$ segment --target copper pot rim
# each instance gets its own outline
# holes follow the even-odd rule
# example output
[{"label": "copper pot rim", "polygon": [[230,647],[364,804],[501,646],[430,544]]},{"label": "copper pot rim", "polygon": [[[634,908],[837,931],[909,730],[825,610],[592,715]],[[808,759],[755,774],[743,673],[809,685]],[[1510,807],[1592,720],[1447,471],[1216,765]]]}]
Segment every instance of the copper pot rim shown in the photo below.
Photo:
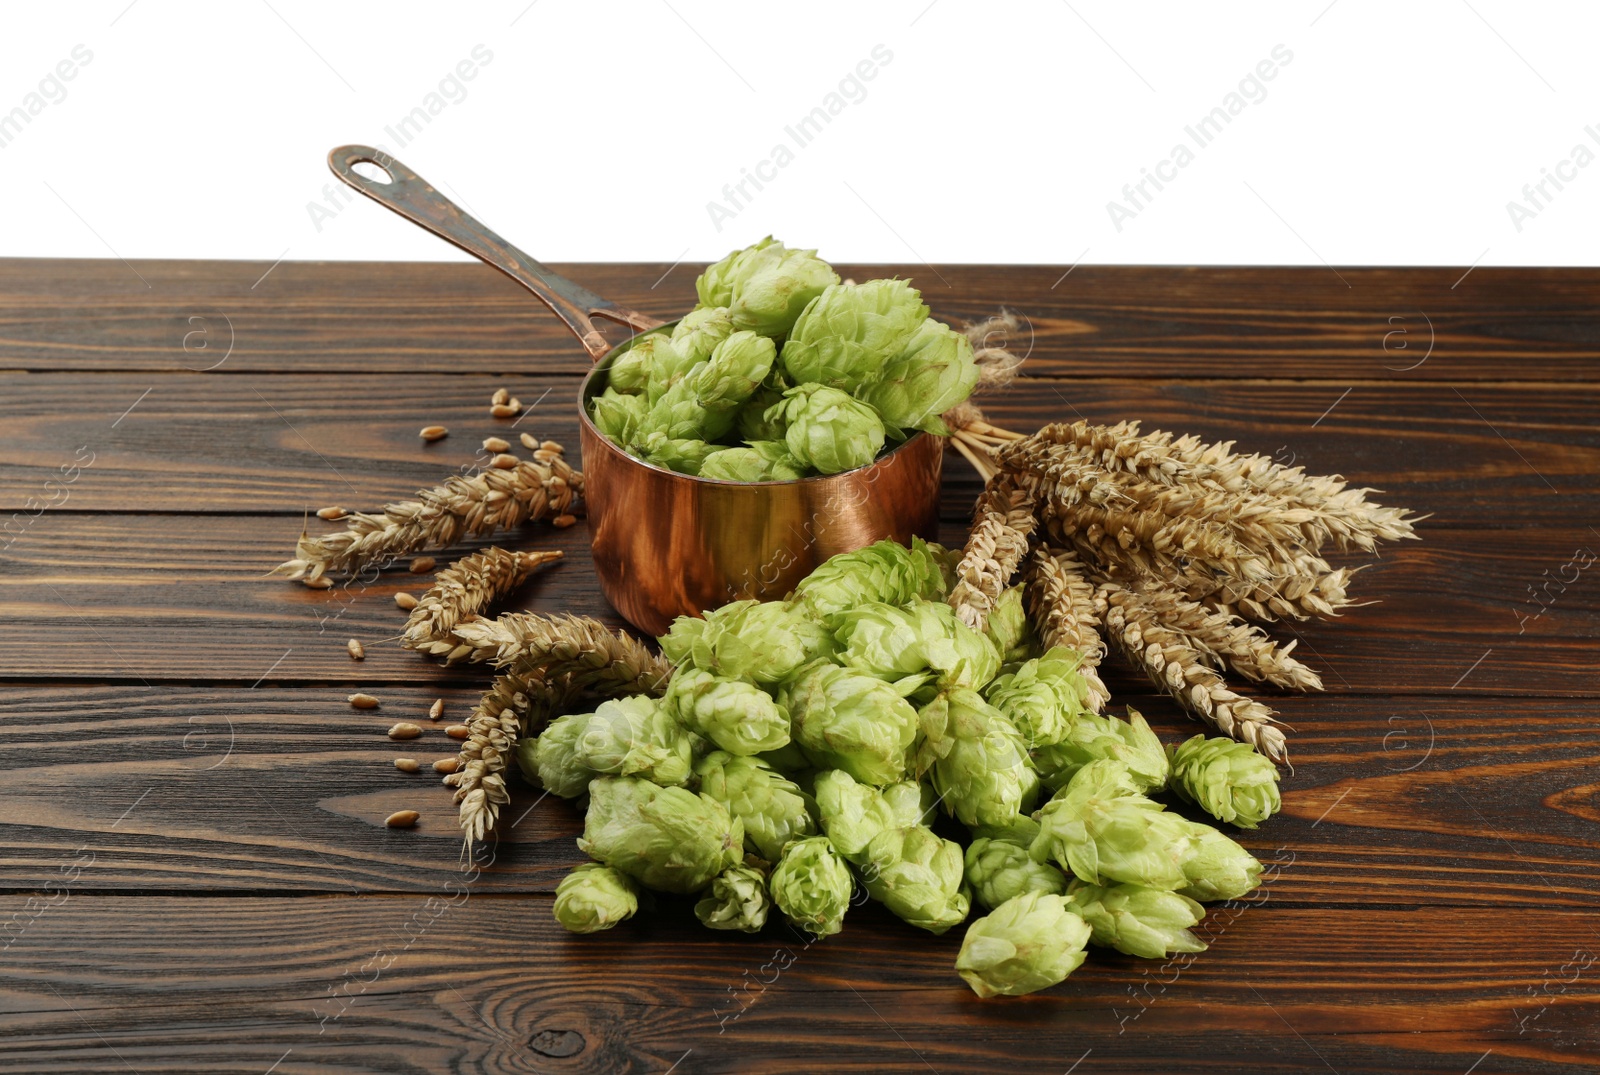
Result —
[{"label": "copper pot rim", "polygon": [[594,425],[588,413],[587,402],[601,391],[610,366],[617,357],[646,335],[671,330],[680,319],[676,319],[634,335],[613,347],[592,364],[581,383],[577,401],[580,429],[602,445],[613,455],[641,469],[685,484],[724,488],[767,488],[816,486],[857,475],[885,464],[922,438],[931,435],[919,430],[891,450],[856,468],[833,474],[809,476],[805,478],[756,482],[744,482],[707,478],[675,471],[642,460],[622,449]]}]

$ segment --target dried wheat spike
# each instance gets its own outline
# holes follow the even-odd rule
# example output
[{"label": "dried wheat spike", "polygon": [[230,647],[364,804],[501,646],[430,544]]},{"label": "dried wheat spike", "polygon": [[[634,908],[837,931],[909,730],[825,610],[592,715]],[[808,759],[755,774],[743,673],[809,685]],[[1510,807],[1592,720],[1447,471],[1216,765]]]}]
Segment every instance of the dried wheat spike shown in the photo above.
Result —
[{"label": "dried wheat spike", "polygon": [[1080,655],[1079,671],[1090,693],[1090,704],[1095,712],[1102,712],[1111,695],[1098,675],[1098,667],[1106,651],[1097,629],[1099,618],[1094,606],[1094,589],[1084,576],[1082,566],[1071,552],[1042,547],[1035,550],[1029,559],[1026,592],[1030,612],[1044,649],[1065,645]]},{"label": "dried wheat spike", "polygon": [[514,552],[493,546],[465,557],[438,573],[435,584],[424,593],[408,618],[402,636],[403,646],[443,657],[462,643],[454,635],[454,629],[459,623],[473,619],[524,582],[539,567],[562,558],[562,551]]},{"label": "dried wheat spike", "polygon": [[1109,426],[1091,424],[1082,420],[1072,423],[1058,423],[1044,426],[1031,439],[1041,446],[1059,446],[1108,473],[1133,475],[1165,486],[1204,476],[1203,468],[1174,455],[1167,449],[1172,435],[1160,433],[1141,438],[1138,422],[1124,422]]},{"label": "dried wheat spike", "polygon": [[988,483],[975,506],[973,528],[956,571],[956,580],[948,599],[962,621],[976,630],[984,631],[991,610],[1009,584],[1028,549],[1036,523],[1033,498],[1024,490],[1003,478]]},{"label": "dried wheat spike", "polygon": [[1126,588],[1135,591],[1161,625],[1175,633],[1204,659],[1216,666],[1225,665],[1248,679],[1294,690],[1323,690],[1323,685],[1317,673],[1290,655],[1298,640],[1281,645],[1253,624],[1248,623],[1232,612],[1218,610],[1188,599],[1152,579],[1143,578],[1124,583]]},{"label": "dried wheat spike", "polygon": [[1153,683],[1226,736],[1250,744],[1275,763],[1286,764],[1288,759],[1286,740],[1269,707],[1229,690],[1220,673],[1202,663],[1201,655],[1176,632],[1161,624],[1156,611],[1141,595],[1109,581],[1097,588],[1095,598],[1109,637],[1131,662],[1143,668]]},{"label": "dried wheat spike", "polygon": [[535,731],[558,710],[574,701],[582,693],[562,676],[550,681],[539,670],[513,671],[498,676],[468,718],[469,735],[459,751],[457,769],[445,777],[443,782],[457,789],[453,800],[459,805],[459,818],[469,856],[473,843],[484,839],[495,823],[501,806],[510,800],[505,781],[516,740]]},{"label": "dried wheat spike", "polygon": [[1052,505],[1057,511],[1064,511],[1082,503],[1099,504],[1125,499],[1109,472],[1069,447],[1038,439],[1038,434],[997,447],[993,454],[996,464],[1031,492],[1038,501]]},{"label": "dried wheat spike", "polygon": [[613,631],[595,619],[562,614],[550,615],[512,612],[491,620],[481,619],[457,625],[456,632],[468,652],[455,659],[492,662],[496,667],[540,668],[550,675],[570,675],[581,690],[604,696],[658,692],[671,676],[672,666],[665,658],[650,652],[643,644],[622,632]]},{"label": "dried wheat spike", "polygon": [[353,513],[346,529],[314,539],[302,533],[295,556],[270,572],[311,583],[331,572],[356,573],[364,567],[426,548],[445,548],[469,536],[477,536],[514,527],[527,521],[566,514],[582,489],[582,474],[569,466],[557,450],[547,454],[548,461],[521,461],[512,469],[487,469],[471,476],[453,475],[439,486],[419,492],[418,499],[387,504],[382,514]]}]

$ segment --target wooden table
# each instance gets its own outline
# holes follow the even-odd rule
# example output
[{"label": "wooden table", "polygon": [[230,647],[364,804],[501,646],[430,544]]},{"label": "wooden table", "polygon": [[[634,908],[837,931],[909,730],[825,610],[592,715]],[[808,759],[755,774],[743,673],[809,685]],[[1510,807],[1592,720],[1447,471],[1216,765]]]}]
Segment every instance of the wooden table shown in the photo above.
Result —
[{"label": "wooden table", "polygon": [[[1269,883],[1240,905],[1212,909],[1206,954],[1167,965],[1098,952],[1064,985],[1025,999],[980,1002],[952,973],[960,930],[936,940],[864,906],[839,937],[811,945],[776,924],[754,938],[701,930],[680,901],[598,937],[566,936],[550,918],[551,887],[578,856],[572,807],[519,787],[490,866],[464,870],[449,791],[390,765],[396,754],[445,757],[453,745],[436,726],[401,752],[383,731],[445,697],[450,715],[465,715],[482,677],[444,671],[390,642],[401,620],[392,595],[426,584],[407,573],[320,593],[261,574],[289,554],[307,508],[375,506],[436,482],[507,425],[486,415],[498,385],[535,405],[517,428],[576,447],[573,400],[583,355],[544,309],[496,273],[475,265],[0,261],[0,272],[0,664],[0,1070],[313,1072],[1126,1071],[1533,1072],[1600,1067],[1600,565],[1599,271],[1395,270],[901,266],[944,318],[979,318],[1005,302],[1030,323],[1029,378],[988,408],[999,423],[1021,429],[1075,415],[1194,432],[1385,489],[1382,499],[1429,513],[1420,542],[1385,548],[1356,588],[1375,604],[1292,630],[1329,691],[1276,702],[1296,729],[1281,815],[1242,841],[1271,865]],[[566,549],[568,560],[527,586],[528,607],[609,616],[592,581],[583,531],[534,527],[522,543]],[[664,316],[691,303],[692,266],[564,266],[599,292]],[[1110,686],[1173,737],[1196,727],[1124,669]],[[959,541],[977,483],[965,463],[951,458],[945,539]],[[382,819],[402,807],[422,811],[417,831],[386,830]],[[380,711],[353,711],[343,699],[358,688],[382,698]],[[449,439],[424,445],[416,430],[445,423]],[[367,642],[364,664],[345,655],[350,636]]]}]

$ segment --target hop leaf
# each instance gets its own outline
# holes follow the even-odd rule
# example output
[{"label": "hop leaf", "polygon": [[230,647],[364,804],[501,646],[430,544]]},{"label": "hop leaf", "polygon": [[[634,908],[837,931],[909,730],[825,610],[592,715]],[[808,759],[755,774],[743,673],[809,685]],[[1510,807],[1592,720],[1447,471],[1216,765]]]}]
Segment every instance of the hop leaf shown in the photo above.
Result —
[{"label": "hop leaf", "polygon": [[919,714],[925,737],[921,758],[947,812],[968,826],[1003,824],[1031,807],[1038,790],[1038,778],[1029,764],[1025,741],[1012,723],[973,690],[959,688],[940,695]]},{"label": "hop leaf", "polygon": [[[985,691],[986,699],[1007,716],[1023,735],[1030,748],[1036,749],[1063,741],[1080,716],[1089,711],[1088,690],[1079,672],[1080,659],[1076,651],[1057,646],[1038,658],[1025,661],[1015,672],[997,677]],[[991,625],[996,617],[991,613]]]},{"label": "hop leaf", "polygon": [[770,875],[769,888],[773,901],[791,922],[819,936],[829,936],[840,931],[845,913],[849,907],[853,885],[849,868],[824,836],[815,836],[790,843]]},{"label": "hop leaf", "polygon": [[765,924],[771,904],[767,889],[767,876],[762,870],[752,866],[738,865],[729,868],[714,878],[704,897],[695,904],[695,915],[709,928],[723,930],[737,930],[750,933],[758,932]]},{"label": "hop leaf", "polygon": [[908,781],[894,784],[882,789],[858,782],[846,771],[831,769],[818,774],[815,783],[816,803],[824,831],[834,848],[848,861],[858,866],[866,864],[866,848],[873,838],[887,830],[926,823],[933,802],[925,786]]},{"label": "hop leaf", "polygon": [[924,321],[903,352],[885,364],[878,379],[858,390],[858,396],[878,412],[886,429],[899,438],[912,428],[947,436],[949,431],[939,415],[969,398],[979,375],[971,347],[965,336],[930,318]]},{"label": "hop leaf", "polygon": [[885,785],[902,779],[907,773],[908,753],[917,733],[918,715],[894,687],[884,681],[831,664],[820,663],[799,675],[787,693],[794,737],[807,758],[817,768],[841,769],[866,784]]},{"label": "hop leaf", "polygon": [[743,827],[720,802],[679,787],[660,787],[641,778],[600,776],[590,783],[590,800],[579,848],[587,854],[656,890],[685,894],[704,888],[718,873],[742,861]]},{"label": "hop leaf", "polygon": [[718,480],[744,482],[791,481],[805,476],[805,468],[790,456],[786,444],[781,441],[756,441],[745,447],[724,448],[708,455],[700,467],[699,476]]},{"label": "hop leaf", "polygon": [[575,745],[576,761],[596,773],[642,777],[662,786],[682,786],[687,784],[692,770],[692,750],[690,737],[659,701],[647,695],[607,700],[589,717]]},{"label": "hop leaf", "polygon": [[965,920],[971,902],[963,887],[963,859],[960,845],[940,837],[924,825],[912,825],[882,831],[867,844],[862,872],[868,893],[905,922],[938,935]]},{"label": "hop leaf", "polygon": [[1040,826],[1027,817],[1019,817],[1006,827],[981,827],[974,830],[975,838],[965,851],[964,876],[978,903],[991,909],[1024,892],[1036,892],[1059,895],[1066,891],[1067,879],[1054,865],[1033,861],[1028,849]]},{"label": "hop leaf", "polygon": [[815,804],[794,782],[782,776],[767,763],[756,758],[735,756],[725,751],[717,751],[708,755],[697,764],[695,771],[699,778],[701,793],[719,801],[743,824],[746,847],[768,862],[778,861],[787,842],[817,834]]},{"label": "hop leaf", "polygon": [[1046,785],[1053,788],[1066,784],[1085,764],[1103,758],[1113,758],[1123,763],[1135,785],[1141,792],[1159,789],[1167,783],[1170,765],[1164,748],[1141,714],[1129,707],[1127,720],[1086,711],[1078,712],[1069,726],[1064,739],[1035,751],[1034,761]]},{"label": "hop leaf", "polygon": [[575,798],[585,793],[596,773],[583,762],[578,748],[592,713],[564,715],[551,722],[537,738],[525,738],[517,741],[516,756],[519,767],[530,780],[535,780],[549,792],[565,798]]},{"label": "hop leaf", "polygon": [[747,682],[726,678],[704,669],[689,667],[678,670],[669,685],[664,703],[684,726],[714,742],[721,749],[737,755],[750,755],[783,747],[790,739],[790,717],[786,709],[758,687]]},{"label": "hop leaf", "polygon": [[745,678],[760,684],[780,683],[814,658],[831,655],[835,646],[829,632],[794,605],[782,601],[762,602],[750,600],[733,602],[705,614],[704,618],[679,617],[660,641],[664,653],[672,663],[715,671],[728,678]]},{"label": "hop leaf", "polygon": [[844,664],[880,678],[892,680],[930,670],[936,673],[940,687],[981,687],[993,678],[1001,660],[991,641],[958,620],[952,607],[940,601],[919,601],[905,608],[881,603],[866,603],[828,618],[841,649],[840,658]]},{"label": "hop leaf", "polygon": [[807,304],[830,285],[838,282],[838,276],[827,263],[816,257],[815,250],[789,250],[769,236],[755,245],[732,253],[706,270],[695,282],[701,306],[726,306],[736,328],[752,330],[769,337],[786,336]]},{"label": "hop leaf", "polygon": [[628,876],[613,868],[595,863],[586,863],[575,868],[557,885],[553,908],[554,917],[567,930],[578,933],[591,933],[611,928],[634,915],[639,905],[637,885]]},{"label": "hop leaf", "polygon": [[885,363],[901,354],[928,315],[928,307],[922,303],[919,292],[900,279],[877,279],[860,284],[842,283],[828,287],[809,303],[794,324],[783,349],[781,363],[792,383],[814,382],[847,391],[878,378]]},{"label": "hop leaf", "polygon": [[958,972],[979,997],[1027,994],[1060,983],[1084,961],[1091,930],[1084,920],[1070,910],[1064,897],[1040,892],[1027,892],[1006,901],[987,916],[974,922],[968,929],[955,965]]},{"label": "hop leaf", "polygon": [[1004,660],[1022,659],[1030,645],[1032,633],[1027,616],[1022,585],[1018,584],[1003,591],[989,614],[985,632]]},{"label": "hop leaf", "polygon": [[877,413],[869,406],[838,390],[815,384],[803,384],[786,390],[783,401],[767,412],[769,419],[777,418],[785,424],[785,441],[793,457],[823,474],[834,474],[864,466],[873,461],[884,444],[885,428]]},{"label": "hop leaf", "polygon": [[914,537],[910,548],[886,539],[852,552],[837,554],[820,565],[796,587],[795,597],[819,617],[826,617],[868,603],[903,605],[917,599],[942,600],[945,595],[945,583],[939,559],[926,542]]},{"label": "hop leaf", "polygon": [[1204,907],[1180,893],[1127,884],[1099,886],[1074,880],[1067,896],[1069,908],[1081,916],[1091,929],[1093,943],[1146,959],[1161,959],[1176,953],[1204,951],[1208,947],[1189,931],[1204,916]]},{"label": "hop leaf", "polygon": [[1171,785],[1180,796],[1200,806],[1219,820],[1252,830],[1281,807],[1277,767],[1248,744],[1199,734],[1171,750]]}]

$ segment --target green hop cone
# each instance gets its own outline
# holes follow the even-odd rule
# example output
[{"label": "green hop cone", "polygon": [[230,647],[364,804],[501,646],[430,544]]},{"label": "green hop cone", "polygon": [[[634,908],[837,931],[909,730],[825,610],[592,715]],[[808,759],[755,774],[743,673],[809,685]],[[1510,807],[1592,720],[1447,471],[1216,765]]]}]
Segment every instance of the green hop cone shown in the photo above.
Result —
[{"label": "green hop cone", "polygon": [[587,792],[589,782],[598,774],[582,761],[579,745],[592,714],[581,713],[561,716],[550,723],[537,738],[527,738],[518,740],[516,754],[519,766],[529,779],[535,779],[549,792],[565,798],[575,798]]},{"label": "green hop cone", "polygon": [[1196,900],[1206,902],[1241,898],[1259,886],[1262,864],[1237,842],[1208,825],[1184,820],[1185,838],[1180,841],[1182,859],[1181,868],[1187,883],[1177,888],[1180,893]]},{"label": "green hop cone", "polygon": [[818,617],[827,617],[867,603],[906,604],[917,599],[942,600],[946,594],[940,561],[927,543],[914,536],[910,548],[890,540],[884,540],[852,552],[837,554],[820,565],[796,587],[795,597]]},{"label": "green hop cone", "polygon": [[843,283],[832,285],[811,300],[795,322],[782,351],[781,364],[792,383],[816,382],[848,392],[877,378],[886,362],[900,355],[929,314],[918,291],[899,279],[874,279],[861,284]]},{"label": "green hop cone", "polygon": [[1036,749],[1064,741],[1079,716],[1087,712],[1088,692],[1078,671],[1080,660],[1076,651],[1056,646],[1040,657],[1025,661],[1015,672],[999,676],[984,690],[987,700],[1007,716],[1023,735],[1030,748]]},{"label": "green hop cone", "polygon": [[611,928],[634,915],[639,907],[639,895],[635,882],[621,871],[596,863],[578,865],[556,887],[553,911],[554,917],[567,930],[577,933],[591,933]]},{"label": "green hop cone", "polygon": [[1171,787],[1183,798],[1200,806],[1217,819],[1247,829],[1254,828],[1281,808],[1277,767],[1248,744],[1199,734],[1171,749]]},{"label": "green hop cone", "polygon": [[851,899],[853,883],[849,867],[824,836],[814,836],[791,843],[784,851],[769,877],[769,891],[774,903],[792,923],[820,937],[838,933]]},{"label": "green hop cone", "polygon": [[593,400],[591,407],[591,419],[602,434],[619,445],[631,444],[647,412],[648,406],[643,396],[621,394],[613,387],[609,387]]},{"label": "green hop cone", "polygon": [[1028,891],[1001,904],[987,916],[974,922],[968,929],[956,961],[956,970],[978,996],[986,998],[998,995],[1024,995],[1060,983],[1085,960],[1085,947],[1091,935],[1091,928],[1070,909],[1064,896]]},{"label": "green hop cone", "polygon": [[707,927],[720,930],[737,930],[749,933],[758,932],[765,924],[771,905],[771,900],[767,890],[767,875],[759,868],[737,864],[715,877],[704,895],[695,905],[695,914]]},{"label": "green hop cone", "polygon": [[1134,956],[1150,959],[1163,959],[1173,954],[1205,951],[1207,946],[1189,930],[1203,918],[1204,909],[1199,903],[1179,893],[1129,884],[1098,886],[1074,880],[1067,896],[1069,908],[1082,917],[1092,930],[1092,942]]},{"label": "green hop cone", "polygon": [[772,340],[748,331],[737,331],[715,346],[710,358],[696,366],[685,375],[683,382],[700,406],[718,417],[715,424],[720,436],[732,428],[738,410],[760,386],[772,367],[776,352]]},{"label": "green hop cone", "polygon": [[941,601],[918,601],[903,607],[881,603],[866,603],[828,617],[841,651],[838,658],[846,665],[882,679],[894,680],[931,670],[937,674],[938,686],[980,688],[991,680],[1000,666],[1000,656],[988,638],[963,624],[949,605]]},{"label": "green hop cone", "polygon": [[1140,793],[1125,764],[1114,759],[1101,759],[1086,764],[1036,815],[1041,831],[1029,849],[1035,861],[1053,860],[1084,881],[1097,884],[1122,882],[1169,890],[1182,889],[1191,882],[1185,868],[1195,827],[1205,828],[1167,811],[1163,806]]},{"label": "green hop cone", "polygon": [[1007,827],[981,827],[974,830],[975,837],[965,851],[964,874],[977,902],[991,910],[1025,891],[1059,895],[1066,891],[1067,880],[1060,870],[1048,863],[1034,862],[1028,849],[1039,830],[1039,824],[1022,815]]},{"label": "green hop cone", "polygon": [[861,870],[868,893],[906,923],[938,935],[965,920],[971,901],[963,886],[964,878],[962,849],[958,844],[940,837],[924,825],[913,825],[884,830],[867,843]]},{"label": "green hop cone", "polygon": [[757,441],[746,447],[732,447],[720,449],[707,456],[700,468],[699,476],[724,481],[748,482],[791,481],[805,476],[805,469],[788,454],[787,445],[781,441]]},{"label": "green hop cone", "polygon": [[949,431],[939,415],[969,398],[978,378],[978,370],[970,343],[964,335],[931,318],[923,322],[902,353],[886,362],[877,380],[857,390],[857,395],[879,413],[886,429],[898,438],[913,428],[946,436]]},{"label": "green hop cone", "polygon": [[885,427],[873,409],[838,390],[815,384],[803,384],[786,390],[783,400],[767,413],[785,422],[785,441],[793,458],[823,474],[835,474],[865,466],[875,459],[885,440]]},{"label": "green hop cone", "polygon": [[743,826],[746,848],[768,862],[777,862],[787,842],[817,834],[815,804],[796,784],[757,758],[736,756],[725,751],[715,751],[695,765],[701,793],[721,802]]},{"label": "green hop cone", "polygon": [[733,253],[707,269],[695,283],[701,306],[726,306],[736,328],[752,330],[771,338],[788,334],[805,306],[825,289],[840,279],[828,264],[817,257],[814,250],[789,250],[769,237],[756,245]]},{"label": "green hop cone", "polygon": [[600,776],[590,783],[590,800],[579,848],[593,858],[627,874],[651,888],[672,893],[689,894],[704,888],[718,873],[742,861],[743,827],[720,802],[679,787],[661,787],[640,778]]},{"label": "green hop cone", "polygon": [[638,336],[613,360],[607,372],[606,383],[608,389],[624,395],[642,394],[652,378],[658,376],[656,354],[658,348],[663,349],[663,366],[674,366],[677,355],[666,355],[665,351],[672,351],[671,339],[664,333],[654,332]]},{"label": "green hop cone", "polygon": [[783,601],[736,601],[705,614],[703,618],[679,617],[660,641],[664,655],[677,666],[689,664],[732,678],[744,678],[760,684],[778,684],[811,660],[833,654],[834,646],[830,633],[798,607]]},{"label": "green hop cone", "polygon": [[674,674],[667,691],[664,704],[683,726],[715,743],[720,749],[738,755],[752,755],[784,746],[790,740],[790,716],[786,709],[760,688],[747,682],[724,677],[703,669],[683,666]]},{"label": "green hop cone", "polygon": [[663,786],[682,786],[688,783],[693,766],[691,739],[684,729],[657,699],[645,695],[607,700],[589,718],[576,744],[576,759],[595,773],[626,776],[639,776]]},{"label": "green hop cone", "polygon": [[919,752],[919,769],[928,772],[947,812],[968,826],[1003,824],[1032,807],[1040,783],[1029,762],[1026,743],[1012,722],[971,689],[957,689],[940,694],[919,713],[924,740]]},{"label": "green hop cone", "polygon": [[848,861],[860,867],[866,862],[866,849],[871,840],[884,831],[927,823],[932,807],[931,789],[913,782],[900,782],[881,789],[857,781],[845,771],[834,769],[818,773],[814,787],[816,804],[824,832],[836,850]]},{"label": "green hop cone", "polygon": [[680,319],[671,332],[671,341],[675,350],[682,355],[690,367],[710,358],[716,347],[733,334],[736,330],[726,307],[702,307],[694,310]]},{"label": "green hop cone", "polygon": [[720,449],[719,445],[692,438],[675,439],[657,432],[636,442],[632,453],[657,466],[680,473],[696,475],[707,457]]},{"label": "green hop cone", "polygon": [[990,612],[985,632],[1005,661],[1023,659],[1033,639],[1024,601],[1023,586],[1019,584],[1004,591]]},{"label": "green hop cone", "polygon": [[903,779],[907,773],[908,753],[918,730],[917,713],[894,686],[882,680],[821,661],[799,675],[786,693],[795,741],[815,767],[843,770],[864,783],[883,786]]},{"label": "green hop cone", "polygon": [[730,431],[736,415],[736,407],[707,407],[696,394],[696,371],[708,368],[709,364],[703,364],[676,382],[654,401],[637,424],[634,436],[634,444],[647,447],[652,438],[663,438],[670,441],[691,440],[710,442],[718,440]]},{"label": "green hop cone", "polygon": [[1065,785],[1085,765],[1098,759],[1113,758],[1123,763],[1139,791],[1149,791],[1163,788],[1168,781],[1169,767],[1166,751],[1141,714],[1129,707],[1127,721],[1082,710],[1074,718],[1063,741],[1035,750],[1034,762],[1046,786],[1056,788]]}]

